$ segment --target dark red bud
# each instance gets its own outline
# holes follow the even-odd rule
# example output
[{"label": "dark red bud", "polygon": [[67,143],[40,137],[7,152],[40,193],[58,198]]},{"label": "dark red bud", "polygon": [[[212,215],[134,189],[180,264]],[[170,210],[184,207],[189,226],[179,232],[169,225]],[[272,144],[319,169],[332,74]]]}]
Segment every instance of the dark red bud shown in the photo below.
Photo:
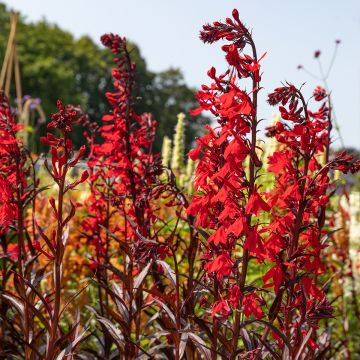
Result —
[{"label": "dark red bud", "polygon": [[240,23],[239,14],[237,9],[233,9],[232,14],[233,18],[239,23]]}]

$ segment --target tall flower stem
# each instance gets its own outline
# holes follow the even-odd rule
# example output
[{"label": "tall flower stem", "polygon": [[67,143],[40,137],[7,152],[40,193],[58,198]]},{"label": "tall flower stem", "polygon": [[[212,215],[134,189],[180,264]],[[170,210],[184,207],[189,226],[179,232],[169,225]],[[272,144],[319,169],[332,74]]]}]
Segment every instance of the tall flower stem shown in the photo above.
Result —
[{"label": "tall flower stem", "polygon": [[[250,153],[249,172],[249,176],[248,199],[255,190],[256,172],[255,161],[256,155],[257,133],[257,127],[258,123],[257,116],[257,105],[258,99],[259,83],[256,79],[254,74],[252,74],[252,98],[253,114],[251,117],[251,142]],[[241,311],[243,300],[244,289],[245,287],[250,254],[248,249],[244,249],[242,258],[240,279],[238,281],[241,295],[238,308],[235,313],[235,320],[233,326],[233,342],[232,346],[233,350],[231,359],[235,359],[237,353],[237,349],[240,330],[241,323],[240,320]],[[257,53],[255,45],[250,34],[248,34],[248,40],[252,49],[253,57],[254,61],[257,62]],[[246,217],[247,226],[251,229],[252,215],[249,213]]]},{"label": "tall flower stem", "polygon": [[[60,319],[59,318],[61,307],[62,272],[62,264],[64,252],[63,237],[63,227],[64,229],[63,220],[64,194],[66,178],[68,167],[67,162],[64,166],[61,176],[57,183],[58,187],[58,204],[57,209],[58,209],[56,237],[56,249],[54,263],[54,286],[55,290],[54,299],[54,306],[52,315],[51,330],[49,341],[49,347],[47,357],[48,360],[55,358],[54,346],[57,339],[58,329]],[[66,161],[69,157],[68,151],[66,146],[64,146],[65,157]],[[67,137],[65,132],[64,137],[64,144],[66,144]]]}]

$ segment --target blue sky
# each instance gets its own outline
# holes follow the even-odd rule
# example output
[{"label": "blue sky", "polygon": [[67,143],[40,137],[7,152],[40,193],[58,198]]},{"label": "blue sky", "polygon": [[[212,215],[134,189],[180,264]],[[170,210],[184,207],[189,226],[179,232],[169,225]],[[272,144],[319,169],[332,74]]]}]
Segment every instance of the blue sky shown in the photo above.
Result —
[{"label": "blue sky", "polygon": [[[305,86],[307,94],[320,83],[297,69],[297,65],[302,64],[312,71],[318,73],[318,65],[313,56],[314,51],[318,49],[322,51],[321,57],[325,67],[330,62],[335,39],[342,39],[337,58],[328,81],[333,93],[333,99],[342,135],[347,146],[360,147],[360,0],[304,0],[300,1],[288,0],[229,0],[225,1],[205,0],[101,0],[63,0],[59,1],[39,0],[8,0],[4,2],[10,7],[23,13],[30,22],[44,18],[71,32],[76,36],[90,35],[96,42],[104,32],[114,32],[125,36],[139,45],[150,69],[156,71],[163,70],[171,66],[181,68],[189,85],[197,87],[207,82],[206,72],[213,65],[220,71],[224,69],[223,55],[218,45],[213,46],[202,44],[198,38],[198,33],[203,23],[228,17],[235,6],[239,11],[241,19],[252,29],[259,53],[268,52],[263,62],[263,82],[262,101],[266,94],[286,80],[298,85],[306,82]],[[270,118],[274,110],[263,103],[260,107],[260,117]]]}]

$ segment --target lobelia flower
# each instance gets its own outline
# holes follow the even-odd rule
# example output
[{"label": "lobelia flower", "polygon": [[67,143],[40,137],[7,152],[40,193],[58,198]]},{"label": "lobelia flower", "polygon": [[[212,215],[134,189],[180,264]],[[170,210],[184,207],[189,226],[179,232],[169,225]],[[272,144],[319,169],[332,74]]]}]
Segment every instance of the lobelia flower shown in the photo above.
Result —
[{"label": "lobelia flower", "polygon": [[[150,199],[153,192],[153,186],[163,171],[160,156],[150,151],[154,140],[156,123],[148,112],[138,116],[133,107],[136,101],[136,96],[134,92],[136,67],[131,60],[126,39],[112,33],[101,36],[102,43],[111,50],[114,55],[115,66],[112,70],[114,90],[105,94],[112,108],[109,114],[105,114],[102,118],[103,122],[98,128],[94,128],[92,134],[88,135],[94,142],[95,132],[99,133],[103,141],[99,144],[92,143],[88,163],[91,194],[87,201],[86,207],[91,216],[84,220],[82,226],[90,243],[96,247],[92,257],[97,263],[108,263],[110,259],[110,242],[106,228],[126,240],[127,246],[131,246],[134,257],[141,266],[149,260],[163,257],[164,251],[163,247],[158,245],[146,246],[141,237],[150,238],[150,226],[155,219],[150,203]],[[124,217],[124,221],[119,221],[119,216]]]},{"label": "lobelia flower", "polygon": [[317,86],[314,91],[313,94],[315,100],[317,101],[321,101],[325,99],[327,95],[326,90],[320,86]]},{"label": "lobelia flower", "polygon": [[[203,85],[196,95],[200,106],[190,113],[194,115],[207,110],[216,118],[217,126],[205,128],[209,131],[196,141],[196,147],[187,154],[193,161],[198,160],[195,174],[194,185],[197,192],[187,210],[188,215],[194,216],[196,226],[208,229],[209,234],[205,236],[207,245],[203,252],[204,267],[215,291],[212,315],[219,313],[223,318],[233,315],[233,337],[238,337],[241,310],[245,317],[253,316],[259,319],[263,316],[262,307],[264,302],[259,289],[253,288],[247,292],[246,273],[250,260],[270,264],[262,279],[264,288],[274,288],[274,297],[268,297],[268,321],[272,324],[278,318],[279,331],[287,335],[296,348],[310,328],[316,329],[317,321],[328,316],[330,311],[326,305],[323,311],[318,311],[319,317],[310,314],[327,302],[318,279],[326,271],[320,257],[325,246],[321,240],[326,232],[324,228],[326,220],[325,209],[334,190],[329,174],[330,169],[355,172],[359,169],[359,162],[352,161],[351,157],[343,153],[323,165],[318,161],[325,156],[328,161],[331,127],[331,105],[329,96],[323,88],[317,87],[314,92],[314,101],[324,101],[316,111],[311,111],[300,90],[288,83],[275,89],[268,97],[268,104],[277,105],[282,118],[266,130],[267,134],[276,139],[277,148],[268,157],[268,171],[273,172],[275,181],[274,186],[261,193],[256,183],[259,174],[257,170],[262,164],[257,153],[256,129],[257,125],[257,93],[260,88],[260,67],[252,38],[234,10],[232,19],[203,26],[200,37],[204,42],[212,43],[221,39],[228,42],[222,47],[229,68],[220,75],[214,67],[207,72],[212,81],[210,85]],[[244,78],[250,78],[252,82],[251,93],[241,90],[239,82]],[[284,347],[282,339],[273,335],[278,344],[279,353]],[[264,342],[271,330],[267,326],[262,337]],[[248,44],[253,49],[252,54],[245,54]],[[233,351],[237,349],[235,339]]]},{"label": "lobelia flower", "polygon": [[[207,110],[216,118],[217,126],[212,127],[206,126],[208,133],[196,141],[197,147],[189,152],[190,159],[198,162],[195,172],[194,186],[198,193],[193,197],[187,213],[196,217],[196,225],[211,230],[212,234],[207,239],[209,245],[204,256],[205,268],[212,279],[217,283],[218,291],[222,298],[227,297],[236,287],[239,300],[226,303],[222,301],[214,303],[212,313],[214,317],[218,311],[224,316],[231,313],[230,308],[241,309],[244,305],[245,294],[244,289],[246,275],[242,275],[237,264],[242,261],[244,268],[250,255],[261,262],[266,255],[259,229],[252,221],[252,217],[269,211],[270,207],[262,197],[255,185],[255,177],[256,167],[262,165],[256,151],[256,98],[261,78],[260,73],[260,62],[264,55],[257,59],[255,51],[250,54],[245,53],[246,45],[254,46],[251,35],[239,18],[237,10],[233,10],[233,19],[227,18],[225,22],[216,22],[204,26],[199,36],[205,43],[212,43],[221,39],[230,42],[222,47],[229,69],[222,74],[218,74],[213,66],[207,73],[212,82],[210,85],[203,85],[196,95],[200,107],[190,113],[194,115]],[[253,314],[261,317],[261,309],[256,309],[250,298],[246,298],[246,316]],[[240,79],[251,78],[253,86],[250,93],[240,88]],[[246,174],[246,164],[250,164],[250,179]],[[239,283],[233,280],[242,276],[243,280]],[[238,253],[243,253],[243,261]],[[230,278],[225,283],[224,278]],[[251,295],[256,298],[256,292]]]},{"label": "lobelia flower", "polygon": [[76,120],[78,117],[78,112],[74,110],[73,106],[71,105],[64,106],[61,100],[58,100],[57,103],[58,112],[54,113],[51,117],[51,122],[46,126],[50,129],[55,128],[59,129],[65,132],[72,132],[72,125]]},{"label": "lobelia flower", "polygon": [[[269,320],[279,317],[285,320],[280,327],[281,332],[291,334],[290,341],[294,343],[305,336],[310,328],[317,329],[319,320],[331,317],[332,311],[317,279],[326,270],[321,260],[322,251],[327,245],[322,244],[321,240],[325,233],[324,226],[326,220],[325,208],[333,191],[329,173],[329,169],[340,169],[344,171],[356,171],[358,164],[351,162],[351,157],[344,153],[340,154],[332,160],[328,160],[331,124],[331,106],[329,96],[324,89],[318,86],[313,93],[315,102],[325,100],[316,112],[310,111],[301,92],[291,84],[276,89],[268,97],[269,105],[279,105],[282,121],[267,129],[269,136],[275,137],[279,145],[275,152],[268,157],[269,169],[275,176],[275,188],[267,196],[267,201],[271,208],[271,222],[262,230],[271,236],[264,242],[264,247],[268,249],[268,259],[275,263],[263,277],[264,287],[274,286],[276,296],[272,306],[273,311]],[[280,298],[286,299],[287,307],[282,307],[277,304]],[[319,159],[325,154],[325,165],[319,163]],[[317,345],[309,342],[307,346]],[[293,327],[296,320],[297,327]]]}]

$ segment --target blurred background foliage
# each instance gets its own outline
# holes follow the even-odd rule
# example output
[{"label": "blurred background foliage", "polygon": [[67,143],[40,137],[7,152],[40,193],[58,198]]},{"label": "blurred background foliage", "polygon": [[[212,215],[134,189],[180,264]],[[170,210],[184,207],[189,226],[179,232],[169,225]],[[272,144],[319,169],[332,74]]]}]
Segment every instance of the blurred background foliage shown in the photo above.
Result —
[{"label": "blurred background foliage", "polygon": [[[104,94],[111,85],[111,69],[113,62],[111,53],[97,44],[87,35],[77,39],[70,33],[63,30],[57,25],[48,23],[45,19],[34,23],[27,22],[25,18],[19,14],[16,39],[20,63],[23,93],[41,99],[43,109],[48,118],[55,110],[57,98],[62,99],[64,103],[71,103],[79,106],[95,120],[101,120],[102,114],[106,113],[109,107]],[[181,112],[187,113],[192,108],[196,107],[197,103],[194,97],[195,89],[189,88],[186,84],[181,70],[176,68],[170,68],[158,73],[149,70],[138,46],[130,42],[133,59],[137,65],[136,94],[139,98],[135,108],[138,113],[150,112],[158,123],[155,150],[160,151],[163,137],[172,135],[177,121],[177,114]],[[4,4],[0,3],[0,59],[3,60],[10,29],[10,13]],[[187,121],[186,132],[186,151],[190,148],[192,142],[199,134],[203,123],[209,121],[204,117],[198,116]],[[75,130],[73,137],[75,144],[80,146],[84,141],[81,128]],[[43,149],[40,144],[34,144],[33,150],[40,153]],[[43,124],[39,132],[44,131]]]}]

